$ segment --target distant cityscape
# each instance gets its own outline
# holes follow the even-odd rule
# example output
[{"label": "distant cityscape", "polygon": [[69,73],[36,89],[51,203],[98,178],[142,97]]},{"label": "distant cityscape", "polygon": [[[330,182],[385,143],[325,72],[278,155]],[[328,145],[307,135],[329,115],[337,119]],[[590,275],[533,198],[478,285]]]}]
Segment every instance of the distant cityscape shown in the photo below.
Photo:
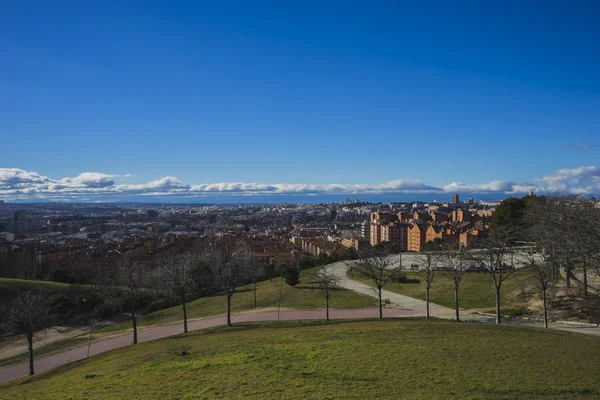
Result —
[{"label": "distant cityscape", "polygon": [[328,257],[342,257],[351,248],[358,250],[384,242],[394,243],[400,251],[421,252],[426,242],[437,240],[457,240],[466,247],[473,238],[486,236],[497,202],[475,201],[472,197],[463,202],[456,193],[450,201],[371,203],[349,198],[345,201],[326,204],[181,205],[177,204],[22,204],[0,203],[0,277],[52,280],[57,270],[74,282],[91,282],[99,270],[123,256],[148,262],[161,253],[175,247],[182,252],[212,238],[243,238],[251,244],[254,258],[268,264],[283,264]]}]

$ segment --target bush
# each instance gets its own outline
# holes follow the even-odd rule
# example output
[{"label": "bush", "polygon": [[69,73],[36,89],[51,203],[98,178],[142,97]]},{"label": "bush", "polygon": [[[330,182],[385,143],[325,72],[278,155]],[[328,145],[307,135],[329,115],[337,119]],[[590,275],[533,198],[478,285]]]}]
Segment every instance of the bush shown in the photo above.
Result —
[{"label": "bush", "polygon": [[293,287],[297,285],[300,281],[299,282],[300,273],[299,269],[294,265],[289,265],[291,266],[287,266],[283,267],[282,271],[282,275],[284,279],[287,284]]},{"label": "bush", "polygon": [[267,278],[271,279],[277,276],[278,276],[277,265],[275,264],[264,264],[263,267],[263,275]]},{"label": "bush", "polygon": [[298,260],[297,265],[299,270],[304,270],[312,268],[316,265],[315,264],[313,261],[305,259],[303,259],[299,261]]},{"label": "bush", "polygon": [[50,297],[47,301],[48,306],[49,306],[53,313],[58,314],[62,319],[78,311],[78,307],[75,301],[71,298],[63,294],[55,294]]},{"label": "bush", "polygon": [[219,290],[216,284],[214,274],[212,268],[207,263],[201,262],[194,266],[190,272],[192,280],[194,283],[193,288],[195,297],[199,298],[204,297],[210,296],[216,294]]},{"label": "bush", "polygon": [[50,274],[50,280],[54,282],[57,282],[70,284],[77,283],[76,279],[73,276],[70,270],[63,268],[57,268],[53,270],[52,270]]},{"label": "bush", "polygon": [[[528,310],[527,306],[514,306],[516,307],[502,309],[501,313],[512,317],[517,317],[522,316],[528,314],[529,310]],[[495,314],[495,309],[494,312]]]},{"label": "bush", "polygon": [[409,278],[407,277],[406,273],[402,272],[400,272],[397,277],[396,276],[395,282],[399,283],[408,284],[416,284],[420,283],[419,279]]}]

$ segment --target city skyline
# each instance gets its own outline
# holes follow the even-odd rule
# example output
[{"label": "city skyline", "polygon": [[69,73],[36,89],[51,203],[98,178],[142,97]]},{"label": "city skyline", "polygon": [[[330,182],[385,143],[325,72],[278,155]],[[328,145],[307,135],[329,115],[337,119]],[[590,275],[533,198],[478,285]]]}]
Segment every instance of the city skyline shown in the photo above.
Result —
[{"label": "city skyline", "polygon": [[166,176],[144,183],[130,183],[135,177],[130,174],[116,175],[94,172],[85,172],[73,177],[55,178],[15,168],[0,168],[0,199],[9,202],[48,201],[99,202],[201,202],[249,203],[262,202],[325,202],[342,200],[346,197],[360,197],[368,201],[439,200],[449,199],[455,192],[463,196],[475,196],[483,200],[499,200],[511,196],[522,196],[532,192],[539,194],[560,194],[594,196],[600,193],[600,169],[595,166],[584,166],[576,169],[563,169],[523,182],[501,179],[479,183],[462,182],[432,183],[417,179],[401,179],[375,184],[359,183],[355,184],[273,183],[239,182],[192,183],[182,181],[176,177]]}]

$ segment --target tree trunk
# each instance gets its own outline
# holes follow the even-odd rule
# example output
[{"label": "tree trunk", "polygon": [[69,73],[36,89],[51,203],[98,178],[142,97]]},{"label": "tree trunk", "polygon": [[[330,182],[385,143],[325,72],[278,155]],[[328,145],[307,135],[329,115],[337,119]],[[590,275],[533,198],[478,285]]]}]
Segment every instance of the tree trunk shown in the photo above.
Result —
[{"label": "tree trunk", "polygon": [[88,345],[87,354],[86,358],[89,358],[90,354],[91,345],[92,335],[92,330],[90,330],[89,334]]},{"label": "tree trunk", "polygon": [[379,307],[379,318],[380,320],[383,319],[382,304],[382,290],[380,286],[378,289]]},{"label": "tree trunk", "polygon": [[571,288],[571,278],[570,273],[571,269],[570,267],[566,267],[565,269],[566,275],[566,286],[567,288]]},{"label": "tree trunk", "polygon": [[546,288],[543,288],[542,290],[543,302],[544,326],[546,328],[548,328],[548,322],[547,305]]},{"label": "tree trunk", "polygon": [[186,301],[185,296],[182,296],[182,301],[183,317],[184,329],[184,333],[188,333],[187,314],[186,305]]},{"label": "tree trunk", "polygon": [[138,343],[137,330],[137,321],[135,313],[135,310],[132,310],[131,315],[132,319],[133,331],[133,344],[137,344]]},{"label": "tree trunk", "polygon": [[227,326],[230,327],[232,326],[231,319],[231,295],[228,294],[227,297]]},{"label": "tree trunk", "polygon": [[280,308],[281,300],[278,300],[277,316],[277,320],[279,323],[280,319]]},{"label": "tree trunk", "polygon": [[500,286],[497,286],[495,291],[496,297],[496,324],[501,324],[500,305]]},{"label": "tree trunk", "polygon": [[455,308],[456,318],[456,322],[460,322],[459,307],[459,302],[458,287],[459,286],[455,285]]},{"label": "tree trunk", "polygon": [[254,308],[257,308],[257,295],[256,278],[254,281]]},{"label": "tree trunk", "polygon": [[27,342],[29,353],[29,375],[34,375],[34,363],[33,342],[33,335],[28,335],[27,338]]},{"label": "tree trunk", "polygon": [[430,289],[429,285],[427,285],[426,290],[426,318],[430,318],[430,296],[429,298]]},{"label": "tree trunk", "polygon": [[587,264],[585,261],[583,264],[583,278],[584,296],[587,297],[588,295],[588,279],[587,268]]},{"label": "tree trunk", "polygon": [[326,321],[329,322],[329,297],[330,296],[326,295]]}]

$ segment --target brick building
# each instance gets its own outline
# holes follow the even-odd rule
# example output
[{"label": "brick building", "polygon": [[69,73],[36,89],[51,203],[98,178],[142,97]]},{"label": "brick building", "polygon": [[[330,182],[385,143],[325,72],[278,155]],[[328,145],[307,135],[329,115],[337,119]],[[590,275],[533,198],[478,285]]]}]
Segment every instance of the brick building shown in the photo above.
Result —
[{"label": "brick building", "polygon": [[413,222],[408,229],[408,251],[421,252],[423,248],[426,241],[426,235],[427,227],[423,224]]}]

